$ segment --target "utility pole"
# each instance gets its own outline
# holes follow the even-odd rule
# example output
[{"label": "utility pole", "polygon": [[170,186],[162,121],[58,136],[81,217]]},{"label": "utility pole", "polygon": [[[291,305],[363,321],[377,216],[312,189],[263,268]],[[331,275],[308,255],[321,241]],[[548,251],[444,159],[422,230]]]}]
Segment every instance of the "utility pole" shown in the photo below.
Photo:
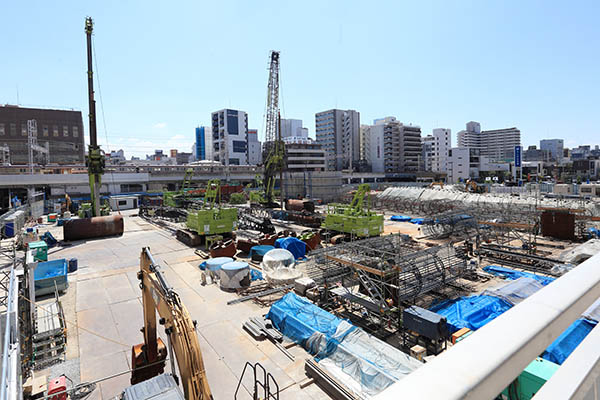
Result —
[{"label": "utility pole", "polygon": [[100,199],[101,177],[104,170],[104,157],[97,143],[96,114],[93,84],[92,51],[92,42],[93,22],[91,17],[87,17],[85,23],[85,30],[87,39],[88,89],[89,111],[89,120],[90,142],[88,149],[88,158],[87,162],[89,181],[91,193],[92,212],[92,216],[100,216]]}]

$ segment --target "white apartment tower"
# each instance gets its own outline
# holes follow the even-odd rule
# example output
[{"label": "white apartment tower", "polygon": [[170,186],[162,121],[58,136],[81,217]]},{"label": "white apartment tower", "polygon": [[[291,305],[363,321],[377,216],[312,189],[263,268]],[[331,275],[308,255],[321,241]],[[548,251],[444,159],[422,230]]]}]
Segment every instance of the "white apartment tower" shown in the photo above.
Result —
[{"label": "white apartment tower", "polygon": [[315,114],[315,124],[316,140],[322,147],[325,152],[327,160],[327,170],[341,170],[354,168],[358,163],[360,159],[360,113],[354,110],[345,110],[333,109]]},{"label": "white apartment tower", "polygon": [[433,139],[432,148],[432,156],[431,171],[436,172],[447,172],[447,164],[448,150],[451,148],[452,144],[451,130],[446,128],[435,128],[432,132]]},{"label": "white apartment tower", "polygon": [[482,131],[479,123],[472,121],[467,123],[466,130],[458,132],[458,147],[478,149],[481,156],[486,156],[493,160],[512,160],[514,157],[514,148],[521,145],[520,136],[520,130],[515,127],[501,129]]},{"label": "white apartment tower", "polygon": [[258,165],[262,163],[261,143],[258,139],[258,131],[255,129],[249,129],[247,134],[248,160],[248,165]]}]

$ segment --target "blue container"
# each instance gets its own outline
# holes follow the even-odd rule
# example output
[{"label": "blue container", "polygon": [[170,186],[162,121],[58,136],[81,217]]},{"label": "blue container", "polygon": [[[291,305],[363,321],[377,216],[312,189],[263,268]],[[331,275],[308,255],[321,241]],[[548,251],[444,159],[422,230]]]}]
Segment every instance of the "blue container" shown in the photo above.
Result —
[{"label": "blue container", "polygon": [[65,291],[68,287],[67,276],[68,264],[66,259],[59,259],[50,261],[38,263],[34,273],[34,277],[35,295],[38,296],[46,294],[54,293],[55,282],[59,292]]},{"label": "blue container", "polygon": [[77,271],[78,267],[78,259],[76,258],[71,258],[73,259],[69,259],[68,266],[68,272],[71,273]]}]

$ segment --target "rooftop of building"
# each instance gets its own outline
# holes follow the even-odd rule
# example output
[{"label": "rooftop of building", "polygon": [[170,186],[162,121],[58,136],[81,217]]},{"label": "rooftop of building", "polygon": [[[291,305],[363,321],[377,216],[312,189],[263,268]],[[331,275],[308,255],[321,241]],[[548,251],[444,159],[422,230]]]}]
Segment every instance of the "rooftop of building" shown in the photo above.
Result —
[{"label": "rooftop of building", "polygon": [[66,112],[64,111],[71,112],[81,112],[81,110],[77,110],[73,108],[63,108],[55,107],[47,106],[49,107],[39,106],[34,107],[30,106],[25,106],[9,104],[0,105],[0,110],[5,109],[17,110],[30,111],[57,111]]}]

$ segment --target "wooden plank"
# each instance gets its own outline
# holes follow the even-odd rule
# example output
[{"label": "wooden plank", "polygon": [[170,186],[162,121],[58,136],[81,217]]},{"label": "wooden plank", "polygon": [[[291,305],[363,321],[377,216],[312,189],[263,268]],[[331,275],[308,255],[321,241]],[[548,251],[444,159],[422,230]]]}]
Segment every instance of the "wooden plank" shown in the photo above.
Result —
[{"label": "wooden plank", "polygon": [[351,261],[342,259],[328,255],[325,255],[326,258],[339,263],[363,270],[370,273],[374,274],[378,276],[383,277],[386,275],[383,271],[373,268]]},{"label": "wooden plank", "polygon": [[576,219],[581,220],[596,221],[600,221],[600,216],[596,216],[580,215],[576,215]]}]

